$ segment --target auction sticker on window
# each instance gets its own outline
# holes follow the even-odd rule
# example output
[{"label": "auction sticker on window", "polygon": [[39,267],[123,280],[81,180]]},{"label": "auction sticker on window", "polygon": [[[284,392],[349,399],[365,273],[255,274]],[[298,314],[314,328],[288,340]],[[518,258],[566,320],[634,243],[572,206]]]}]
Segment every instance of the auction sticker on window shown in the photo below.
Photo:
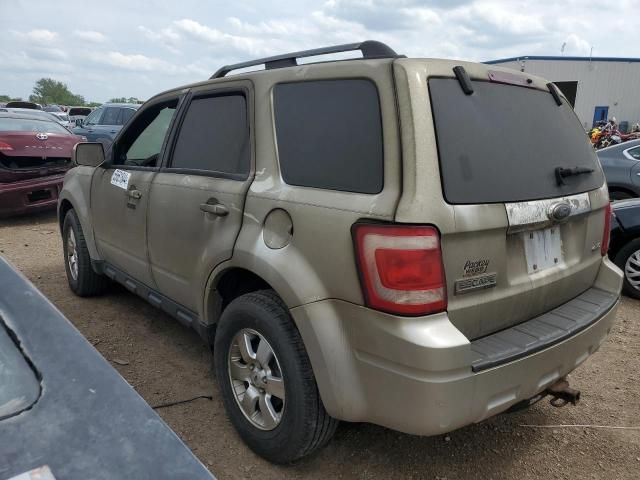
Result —
[{"label": "auction sticker on window", "polygon": [[113,174],[111,180],[111,184],[126,190],[128,186],[129,179],[131,174],[128,172],[118,169],[116,169]]}]

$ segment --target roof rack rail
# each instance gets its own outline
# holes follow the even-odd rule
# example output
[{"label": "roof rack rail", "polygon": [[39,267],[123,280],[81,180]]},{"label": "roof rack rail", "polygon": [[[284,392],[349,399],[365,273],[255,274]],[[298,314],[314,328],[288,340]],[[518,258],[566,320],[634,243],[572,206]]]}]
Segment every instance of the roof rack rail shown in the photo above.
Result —
[{"label": "roof rack rail", "polygon": [[365,41],[295,52],[223,66],[210,77],[210,79],[222,78],[232,71],[253,66],[264,65],[267,70],[272,69],[289,67],[298,65],[297,59],[301,58],[359,50],[361,50],[364,59],[383,58],[394,58],[401,57],[395,51],[385,44],[381,42],[370,40]]}]

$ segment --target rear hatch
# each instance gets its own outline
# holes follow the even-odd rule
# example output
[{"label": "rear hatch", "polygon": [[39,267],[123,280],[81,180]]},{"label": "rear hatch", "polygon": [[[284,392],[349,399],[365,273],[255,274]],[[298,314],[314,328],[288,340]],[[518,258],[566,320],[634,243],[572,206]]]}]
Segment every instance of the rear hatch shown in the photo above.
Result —
[{"label": "rear hatch", "polygon": [[[439,178],[428,180],[439,190],[428,194],[440,202],[399,206],[399,219],[432,223],[440,229],[448,298],[448,317],[468,338],[475,339],[520,323],[550,310],[574,298],[592,286],[600,266],[606,199],[604,176],[588,139],[570,105],[558,95],[553,96],[543,80],[469,64],[456,79],[452,68],[460,63],[437,62],[430,76],[430,64],[426,61],[421,67],[426,73],[426,82],[421,82],[432,116],[424,124],[424,135],[432,135],[435,140],[433,148],[420,150],[420,133],[416,131],[417,157],[416,176],[439,174]],[[447,215],[428,211],[438,208]],[[418,189],[427,182],[416,181]]]}]

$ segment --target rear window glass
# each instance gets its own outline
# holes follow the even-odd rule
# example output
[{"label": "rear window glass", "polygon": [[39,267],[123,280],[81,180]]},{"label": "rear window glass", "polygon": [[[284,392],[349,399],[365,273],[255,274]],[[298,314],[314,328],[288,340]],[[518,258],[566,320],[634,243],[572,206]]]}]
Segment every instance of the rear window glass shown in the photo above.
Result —
[{"label": "rear window glass", "polygon": [[238,93],[193,99],[183,120],[173,154],[171,168],[189,169],[238,175],[238,179],[246,177],[250,170],[250,134],[247,113],[247,106],[245,96]]},{"label": "rear window glass", "polygon": [[58,133],[70,135],[70,132],[58,123],[54,121],[45,121],[33,119],[17,118],[3,117],[5,118],[0,118],[0,131],[10,131],[33,132],[54,133]]},{"label": "rear window glass", "polygon": [[275,85],[274,103],[279,162],[283,179],[287,184],[360,193],[379,193],[383,188],[383,152],[381,119],[378,93],[375,84],[368,80],[360,79],[311,81]]},{"label": "rear window glass", "polygon": [[[456,79],[433,78],[428,81],[436,132],[444,196],[448,203],[459,204],[514,202],[549,198],[580,193],[598,188],[604,183],[603,174],[586,134],[570,106],[565,102],[559,107],[550,93],[523,87],[478,81],[473,82],[474,94],[465,95]],[[594,169],[593,173],[573,176],[564,178],[566,185],[558,185],[555,174],[556,167],[572,168],[577,166]]]}]

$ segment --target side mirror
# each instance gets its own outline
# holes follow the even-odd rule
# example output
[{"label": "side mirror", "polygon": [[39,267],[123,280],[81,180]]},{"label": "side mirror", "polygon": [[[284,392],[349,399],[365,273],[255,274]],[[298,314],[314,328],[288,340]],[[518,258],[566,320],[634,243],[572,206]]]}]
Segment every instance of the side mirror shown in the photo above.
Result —
[{"label": "side mirror", "polygon": [[75,145],[73,151],[72,159],[74,164],[84,166],[97,167],[101,165],[105,162],[104,144],[98,142],[90,143],[83,142]]},{"label": "side mirror", "polygon": [[77,118],[79,119],[75,119],[75,125],[76,127],[80,127],[83,126],[84,122],[85,121],[81,118]]}]

